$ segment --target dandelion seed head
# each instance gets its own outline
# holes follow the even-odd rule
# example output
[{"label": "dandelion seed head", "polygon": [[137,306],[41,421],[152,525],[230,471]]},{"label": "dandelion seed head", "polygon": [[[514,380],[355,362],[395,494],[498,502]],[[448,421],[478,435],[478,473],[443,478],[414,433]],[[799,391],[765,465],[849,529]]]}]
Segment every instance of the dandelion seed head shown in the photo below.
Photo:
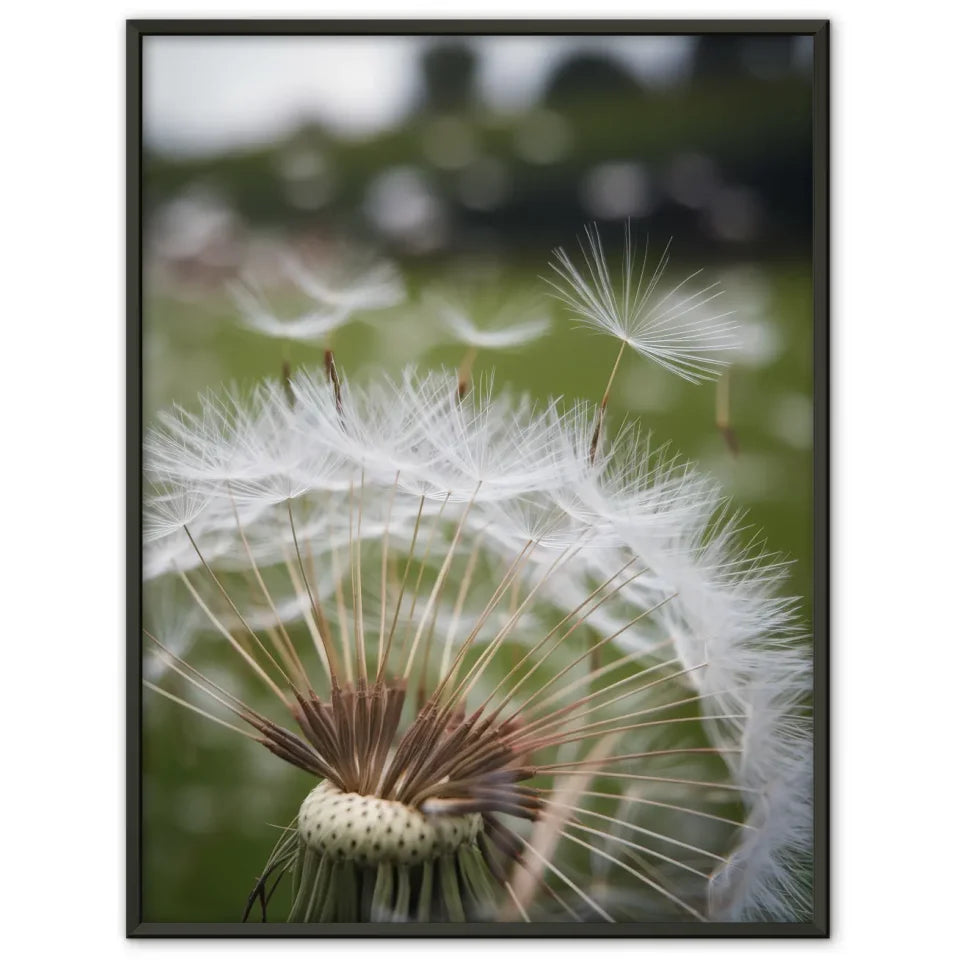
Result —
[{"label": "dandelion seed head", "polygon": [[[268,862],[265,875],[299,866],[290,919],[329,920],[331,910],[383,919],[442,918],[733,919],[803,915],[809,897],[794,871],[809,843],[809,660],[793,601],[782,596],[785,564],[747,537],[745,518],[729,505],[717,484],[634,423],[609,432],[600,406],[560,397],[539,403],[481,377],[464,393],[455,371],[406,369],[400,376],[332,377],[328,369],[298,369],[286,382],[206,393],[195,410],[176,408],[161,416],[145,442],[145,580],[176,583],[205,615],[197,632],[216,638],[294,723],[283,726],[183,662],[184,646],[160,647],[160,661],[210,707],[209,717],[246,734],[318,781]],[[560,260],[579,304],[597,308],[592,321],[691,379],[711,367],[679,346],[686,319],[658,327],[634,290],[618,314],[598,238],[589,283]],[[669,351],[657,355],[649,331],[670,329]],[[304,293],[336,299],[298,274]]]}]

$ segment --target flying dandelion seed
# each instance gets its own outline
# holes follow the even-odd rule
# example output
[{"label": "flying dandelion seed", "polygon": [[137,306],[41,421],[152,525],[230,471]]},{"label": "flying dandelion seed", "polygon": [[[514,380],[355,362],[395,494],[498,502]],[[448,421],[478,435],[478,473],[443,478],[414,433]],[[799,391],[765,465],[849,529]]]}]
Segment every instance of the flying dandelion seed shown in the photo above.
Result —
[{"label": "flying dandelion seed", "polygon": [[551,323],[547,317],[535,315],[511,317],[502,315],[506,312],[502,310],[492,325],[480,327],[476,324],[464,308],[434,296],[433,301],[444,324],[456,340],[472,348],[498,350],[514,348],[534,341],[548,332]]},{"label": "flying dandelion seed", "polygon": [[458,370],[458,393],[462,397],[470,386],[473,365],[480,350],[508,350],[528,344],[544,336],[550,328],[550,319],[533,310],[532,306],[501,308],[493,311],[493,322],[479,327],[471,317],[466,308],[434,293],[425,298],[426,305],[437,313],[446,331],[457,341],[467,348]]},{"label": "flying dandelion seed", "polygon": [[[144,633],[165,674],[146,686],[263,745],[270,753],[317,778],[269,856],[246,909],[265,912],[284,877],[293,877],[286,918],[294,922],[516,920],[622,921],[809,920],[810,787],[809,662],[792,601],[779,596],[786,566],[743,538],[743,518],[728,507],[716,485],[634,427],[603,438],[602,406],[558,400],[541,406],[480,381],[464,394],[455,371],[408,372],[362,384],[326,371],[299,370],[287,383],[203,395],[197,412],[171,411],[147,436],[146,575],[176,582],[237,661],[276,703],[277,718],[248,704],[189,664],[161,634]],[[606,313],[610,279],[605,267],[588,282],[575,274],[578,300],[598,306],[592,320],[684,377],[712,370],[698,349],[717,345],[713,319],[699,339],[689,319],[639,321],[652,287],[625,288],[626,313]]]},{"label": "flying dandelion seed", "polygon": [[290,315],[282,315],[272,308],[255,284],[248,282],[233,282],[229,289],[239,310],[242,323],[251,330],[277,339],[306,342],[324,342],[337,330],[353,320],[358,313],[380,310],[395,306],[404,300],[405,290],[401,277],[393,265],[384,261],[358,262],[356,256],[320,268],[307,266],[301,258],[289,254],[283,258],[283,272],[310,302],[309,309]]},{"label": "flying dandelion seed", "polygon": [[626,346],[691,382],[716,379],[726,366],[724,354],[737,348],[736,323],[730,311],[716,310],[716,302],[722,293],[718,282],[702,285],[698,280],[702,271],[694,271],[664,294],[658,289],[669,264],[669,243],[654,265],[649,248],[649,241],[645,242],[639,265],[628,223],[625,229],[625,248],[619,285],[614,279],[595,224],[585,230],[586,246],[580,243],[585,265],[580,269],[565,251],[558,249],[550,266],[557,278],[547,280],[557,296],[583,325],[614,336],[622,342],[621,354]]},{"label": "flying dandelion seed", "polygon": [[284,271],[301,291],[319,303],[342,308],[349,311],[376,310],[392,307],[402,302],[405,296],[405,288],[402,278],[394,265],[386,261],[364,261],[354,254],[324,268],[310,267],[299,257],[287,256],[284,261]]}]

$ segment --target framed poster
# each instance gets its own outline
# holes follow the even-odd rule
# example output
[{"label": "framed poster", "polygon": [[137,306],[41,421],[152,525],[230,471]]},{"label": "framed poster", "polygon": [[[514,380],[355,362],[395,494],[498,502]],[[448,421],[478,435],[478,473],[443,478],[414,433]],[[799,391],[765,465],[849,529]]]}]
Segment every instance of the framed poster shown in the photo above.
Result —
[{"label": "framed poster", "polygon": [[821,21],[475,22],[137,21],[128,23],[130,620],[128,932],[132,935],[344,936],[824,936],[827,932],[827,24]]}]

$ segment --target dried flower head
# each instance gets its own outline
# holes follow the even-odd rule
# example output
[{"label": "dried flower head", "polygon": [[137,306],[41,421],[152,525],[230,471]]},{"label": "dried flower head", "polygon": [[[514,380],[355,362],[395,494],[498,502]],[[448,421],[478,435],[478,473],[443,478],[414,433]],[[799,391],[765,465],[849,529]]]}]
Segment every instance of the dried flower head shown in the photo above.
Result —
[{"label": "dried flower head", "polygon": [[[322,371],[301,370],[286,384],[202,396],[198,412],[175,411],[162,417],[146,442],[151,537],[145,547],[146,575],[179,581],[208,624],[277,704],[278,718],[250,705],[190,665],[158,633],[146,636],[171,677],[209,698],[212,717],[317,779],[278,841],[250,898],[265,908],[281,876],[292,874],[291,921],[555,919],[602,920],[806,919],[811,907],[803,858],[809,853],[809,663],[790,601],[779,596],[784,564],[743,542],[742,524],[714,483],[633,427],[605,437],[601,406],[557,400],[541,406],[480,381],[466,391],[454,371],[420,372],[358,384]],[[637,322],[646,293],[631,291],[614,332],[656,358],[658,319]],[[605,268],[590,287],[576,274],[577,291],[600,326],[615,326],[607,307],[609,280]],[[683,376],[702,368],[674,312],[665,357]]]}]

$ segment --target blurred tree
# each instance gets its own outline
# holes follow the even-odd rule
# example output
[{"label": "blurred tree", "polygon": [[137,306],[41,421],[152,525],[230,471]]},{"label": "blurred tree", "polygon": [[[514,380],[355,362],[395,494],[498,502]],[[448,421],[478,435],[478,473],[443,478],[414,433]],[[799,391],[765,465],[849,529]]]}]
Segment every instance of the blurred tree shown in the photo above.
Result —
[{"label": "blurred tree", "polygon": [[706,34],[698,38],[693,58],[692,74],[694,81],[738,78],[744,70],[741,46],[742,37],[728,34]]},{"label": "blurred tree", "polygon": [[423,109],[436,112],[450,111],[473,102],[476,67],[476,55],[467,44],[457,41],[444,41],[429,48],[422,54],[420,64],[424,87]]},{"label": "blurred tree", "polygon": [[560,106],[573,102],[587,100],[602,102],[607,98],[620,99],[636,97],[643,90],[629,72],[617,62],[599,54],[579,53],[571,56],[558,65],[546,85],[543,100],[548,106]]},{"label": "blurred tree", "polygon": [[787,35],[778,35],[774,36],[755,36],[744,38],[742,46],[742,57],[746,68],[758,76],[771,77],[783,74],[793,66],[795,37]]},{"label": "blurred tree", "polygon": [[738,78],[748,71],[760,76],[769,77],[786,72],[793,63],[795,37],[787,35],[758,35],[746,36],[716,34],[699,36],[693,60],[693,80],[712,80]]}]

